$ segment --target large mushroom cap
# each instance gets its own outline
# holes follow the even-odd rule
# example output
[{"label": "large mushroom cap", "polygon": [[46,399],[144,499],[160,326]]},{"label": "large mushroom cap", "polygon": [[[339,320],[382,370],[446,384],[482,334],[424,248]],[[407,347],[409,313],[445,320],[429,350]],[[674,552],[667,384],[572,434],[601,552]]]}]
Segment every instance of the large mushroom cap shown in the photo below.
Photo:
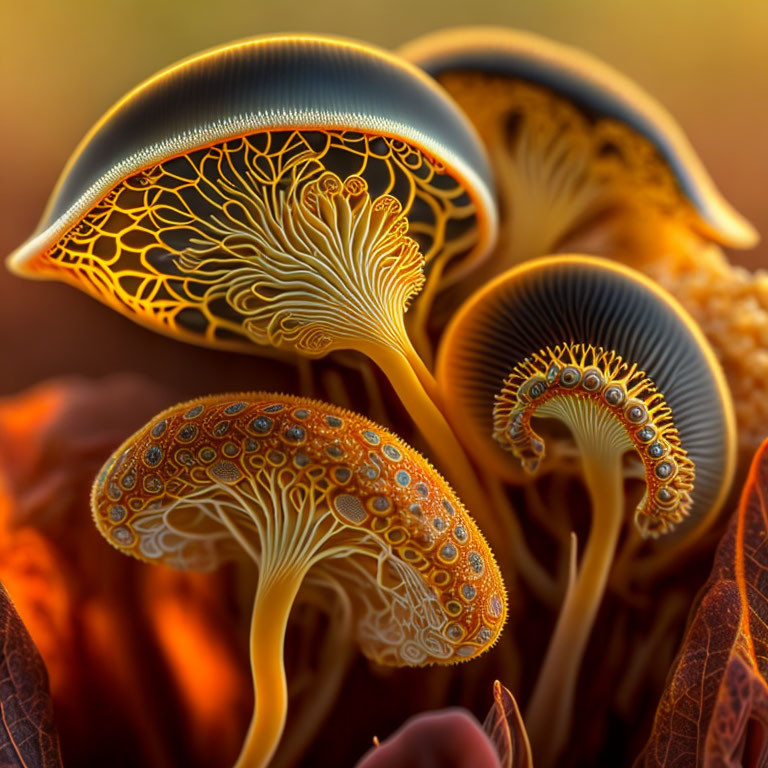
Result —
[{"label": "large mushroom cap", "polygon": [[[73,283],[136,320],[168,334],[209,345],[253,349],[240,328],[242,307],[219,294],[204,302],[202,295],[214,279],[214,270],[237,271],[232,263],[221,265],[222,253],[235,260],[246,251],[279,247],[282,236],[304,248],[312,236],[292,227],[280,205],[281,195],[307,177],[315,182],[322,173],[330,174],[327,189],[354,187],[355,196],[367,195],[382,208],[400,205],[405,226],[427,260],[447,247],[457,261],[482,259],[492,242],[496,226],[490,167],[471,124],[432,80],[415,67],[379,49],[339,39],[310,36],[273,36],[242,41],[197,55],[159,73],[127,94],[92,128],[66,166],[36,232],[8,258],[10,268],[23,276],[53,278]],[[219,257],[215,267],[180,262],[189,250]]]},{"label": "large mushroom cap", "polygon": [[175,406],[161,414],[123,444],[108,461],[93,487],[92,506],[96,525],[113,546],[140,559],[184,568],[209,569],[228,559],[243,557],[247,548],[259,564],[260,574],[284,556],[278,549],[310,550],[312,537],[328,537],[325,560],[321,549],[312,572],[344,584],[357,610],[357,634],[365,654],[381,663],[414,665],[457,662],[478,655],[495,643],[506,616],[506,596],[498,567],[480,531],[444,479],[419,454],[389,432],[359,415],[316,401],[264,392],[210,397]]},{"label": "large mushroom cap", "polygon": [[645,373],[667,401],[683,448],[694,465],[696,480],[692,495],[691,519],[694,525],[710,518],[719,508],[728,489],[734,468],[735,435],[733,407],[724,377],[712,351],[696,325],[675,300],[653,282],[634,271],[604,259],[572,255],[534,259],[499,276],[463,305],[446,331],[439,354],[438,376],[453,423],[461,424],[477,456],[503,470],[511,458],[494,444],[494,403],[513,367],[543,350],[563,345],[584,344],[612,351]]},{"label": "large mushroom cap", "polygon": [[628,78],[599,60],[579,50],[524,31],[492,27],[448,29],[429,34],[410,42],[399,51],[402,56],[416,64],[445,84],[444,79],[448,74],[498,76],[538,85],[575,105],[591,121],[608,118],[627,125],[651,143],[670,169],[680,189],[696,210],[708,235],[731,247],[750,247],[757,242],[758,236],[753,226],[722,197],[680,127],[663,107]]}]

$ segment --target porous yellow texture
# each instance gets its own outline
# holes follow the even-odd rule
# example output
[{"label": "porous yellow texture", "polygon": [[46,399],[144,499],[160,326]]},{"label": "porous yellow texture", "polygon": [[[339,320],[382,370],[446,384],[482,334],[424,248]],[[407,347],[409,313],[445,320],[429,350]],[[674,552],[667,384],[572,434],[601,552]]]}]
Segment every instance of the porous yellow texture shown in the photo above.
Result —
[{"label": "porous yellow texture", "polygon": [[630,264],[646,273],[676,297],[701,327],[713,347],[726,375],[733,397],[738,429],[739,448],[742,460],[748,460],[768,433],[768,273],[764,270],[751,271],[731,264],[719,246],[679,227],[667,227],[655,247],[650,244],[634,252],[639,255],[629,259]]}]

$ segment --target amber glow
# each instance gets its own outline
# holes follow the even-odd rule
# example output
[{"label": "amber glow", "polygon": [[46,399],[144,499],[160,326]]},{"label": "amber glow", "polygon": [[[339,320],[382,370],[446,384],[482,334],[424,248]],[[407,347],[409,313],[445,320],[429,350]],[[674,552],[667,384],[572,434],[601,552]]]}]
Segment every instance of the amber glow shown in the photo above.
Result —
[{"label": "amber glow", "polygon": [[[757,456],[731,526],[722,537],[749,456],[768,431],[768,275],[733,266],[749,262],[735,250],[755,244],[765,157],[761,103],[766,13],[715,0],[685,10],[650,2],[640,12],[597,0],[570,9],[560,0],[520,5],[417,6],[398,0],[372,23],[369,11],[223,0],[220,10],[157,3],[148,24],[132,5],[107,8],[50,6],[22,29],[25,9],[6,14],[5,140],[4,256],[12,253],[0,306],[6,393],[54,375],[142,370],[148,379],[115,387],[113,380],[64,379],[0,401],[0,630],[5,586],[46,662],[65,768],[324,768],[328,766],[414,768],[451,761],[461,768],[704,768],[712,764],[761,768],[768,759],[768,612],[768,447]],[[440,150],[436,120],[400,132],[335,106],[335,94],[305,123],[288,107],[265,127],[256,110],[242,122],[198,120],[206,89],[184,68],[277,43],[318,43],[331,18],[341,33],[389,46],[377,60],[410,72],[426,91],[447,88],[480,154]],[[593,318],[587,307],[634,306],[620,290],[588,288],[569,303],[555,290],[527,320],[507,326],[489,308],[503,274],[534,275],[534,263],[580,259],[632,272],[671,312],[669,325]],[[113,128],[139,98],[177,77],[191,112],[181,131],[146,111],[160,141],[144,150]],[[49,688],[39,675],[27,719],[8,717],[11,693],[24,693],[23,669],[0,631],[0,764],[5,734],[36,740],[35,707]],[[443,46],[471,49],[493,72],[448,68],[436,80],[397,58],[431,56]],[[635,358],[621,339],[592,339],[592,329],[615,328],[645,340],[649,353]],[[261,30],[295,28],[296,17],[310,33],[219,44]],[[681,353],[680,327],[705,346],[702,368]],[[78,193],[47,206],[51,221],[34,222],[52,188]],[[440,32],[437,28],[485,18],[500,27]],[[396,729],[418,714],[444,728]],[[341,39],[337,51],[367,56],[369,46]],[[535,64],[508,76],[498,64],[513,47],[513,66]],[[468,391],[464,377],[482,371],[482,389]],[[713,396],[697,398],[710,366]],[[567,367],[577,368],[577,386],[558,380]],[[273,403],[251,403],[254,391],[275,393]],[[551,322],[558,332],[525,348]],[[703,460],[698,439],[715,447]],[[635,424],[630,405],[649,417]]]},{"label": "amber glow", "polygon": [[[53,420],[61,408],[64,395],[55,385],[43,385],[23,397],[6,404],[0,402],[0,421],[8,441],[13,443],[15,450],[6,457],[12,462],[22,464],[33,456],[36,446],[35,440],[29,440],[29,435],[38,433]],[[0,513],[0,523],[7,525],[11,502],[7,497]]]},{"label": "amber glow", "polygon": [[[60,574],[61,564],[57,559],[49,543],[40,534],[29,528],[14,532],[3,526],[4,545],[0,551],[0,578],[14,598],[15,605],[46,663],[54,695],[65,695],[69,676],[68,665],[74,650],[70,619],[72,610],[70,597]],[[0,491],[0,508],[4,512],[10,508],[9,497]]]},{"label": "amber glow", "polygon": [[157,637],[188,713],[187,729],[193,742],[210,753],[216,751],[219,738],[225,743],[236,743],[242,735],[244,717],[232,717],[232,713],[247,710],[250,702],[243,685],[244,666],[232,665],[232,644],[226,642],[224,637],[211,631],[208,615],[188,611],[188,596],[195,593],[206,603],[215,604],[219,597],[207,578],[198,574],[190,574],[183,583],[172,570],[160,567],[146,595],[151,621],[157,632]]},{"label": "amber glow", "polygon": [[[50,542],[34,528],[18,525],[19,505],[8,473],[0,473],[0,579],[14,599],[16,608],[38,647],[47,665],[54,695],[62,695],[67,685],[67,667],[72,650],[71,624],[71,601],[61,572],[62,564]],[[0,454],[5,464],[7,455],[21,466],[39,452],[39,441],[35,439],[61,410],[64,394],[54,386],[46,386],[33,391],[18,402],[0,405]]]},{"label": "amber glow", "polygon": [[[88,521],[87,510],[79,505],[71,484],[77,475],[62,478],[51,458],[61,451],[78,456],[83,491],[96,468],[85,457],[102,455],[103,428],[89,431],[88,420],[73,418],[73,406],[84,397],[74,383],[63,383],[45,386],[0,406],[0,575],[47,666],[59,728],[67,733],[62,740],[63,758],[82,764],[86,755],[100,755],[108,763],[116,751],[139,753],[144,764],[157,764],[170,760],[175,748],[159,733],[149,701],[154,699],[168,718],[188,723],[198,765],[225,765],[234,756],[246,724],[244,716],[231,716],[247,707],[249,692],[247,669],[240,644],[242,637],[233,630],[233,617],[221,606],[222,582],[209,576],[184,574],[157,569],[143,573],[107,547],[107,556],[88,525],[82,530],[77,521]],[[135,670],[150,659],[166,682]],[[121,720],[132,747],[114,733]],[[101,717],[106,718],[95,734],[93,723]],[[67,520],[77,525],[67,531]]]}]

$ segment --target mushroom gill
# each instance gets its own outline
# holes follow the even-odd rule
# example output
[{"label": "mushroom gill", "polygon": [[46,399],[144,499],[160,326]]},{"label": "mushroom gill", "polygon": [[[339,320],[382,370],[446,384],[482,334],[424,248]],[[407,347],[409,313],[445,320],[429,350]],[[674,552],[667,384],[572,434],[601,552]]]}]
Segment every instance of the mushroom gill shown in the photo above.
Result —
[{"label": "mushroom gill", "polygon": [[256,706],[237,767],[266,765],[280,740],[288,704],[283,658],[284,635],[292,605],[305,579],[348,606],[349,629],[366,656],[382,664],[405,666],[455,663],[479,656],[497,640],[506,616],[506,598],[501,576],[484,538],[448,485],[422,457],[386,430],[351,412],[304,398],[257,393],[208,397],[173,407],[155,418],[114,453],[95,482],[91,504],[97,527],[113,546],[140,559],[186,569],[209,570],[230,559],[250,561],[259,573],[251,620],[251,658]]}]

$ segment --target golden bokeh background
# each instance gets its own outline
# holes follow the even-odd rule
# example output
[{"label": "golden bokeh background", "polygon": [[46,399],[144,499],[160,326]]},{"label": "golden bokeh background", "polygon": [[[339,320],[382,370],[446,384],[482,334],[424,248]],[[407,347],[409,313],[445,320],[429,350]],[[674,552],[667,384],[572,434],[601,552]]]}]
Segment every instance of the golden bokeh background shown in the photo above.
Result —
[{"label": "golden bokeh background", "polygon": [[[359,0],[264,2],[260,0],[175,0],[0,0],[0,255],[5,256],[32,232],[64,162],[92,123],[127,90],[169,63],[211,46],[252,35],[286,31],[334,33],[393,47],[435,28],[466,24],[499,24],[531,30],[586,49],[635,79],[677,117],[726,197],[765,234],[768,228],[768,65],[768,4],[761,0],[650,0],[632,3],[615,0],[474,0],[452,4],[439,0],[389,0],[376,4]],[[259,387],[257,360],[252,358],[191,348],[145,331],[66,285],[24,281],[1,270],[0,275],[0,394],[12,393],[50,376],[75,373],[100,375],[119,370],[147,371],[180,397],[218,390]],[[768,244],[734,258],[749,267],[768,265]],[[289,369],[271,385],[293,390]]]}]

